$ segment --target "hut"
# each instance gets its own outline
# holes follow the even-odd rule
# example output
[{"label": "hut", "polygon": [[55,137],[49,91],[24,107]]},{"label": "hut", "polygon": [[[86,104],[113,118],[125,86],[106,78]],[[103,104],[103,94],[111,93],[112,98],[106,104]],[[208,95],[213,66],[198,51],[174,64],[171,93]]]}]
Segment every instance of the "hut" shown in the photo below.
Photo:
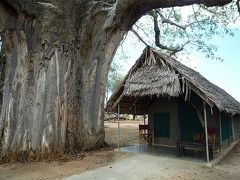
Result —
[{"label": "hut", "polygon": [[182,64],[173,58],[161,53],[150,47],[146,47],[141,55],[124,79],[121,85],[112,95],[107,103],[107,110],[110,112],[118,112],[121,114],[148,115],[148,124],[153,133],[153,145],[164,145],[177,147],[179,156],[185,148],[192,148],[205,150],[207,161],[211,160],[212,153],[220,151],[235,142],[240,138],[240,103],[222,89],[209,81],[196,71]]}]

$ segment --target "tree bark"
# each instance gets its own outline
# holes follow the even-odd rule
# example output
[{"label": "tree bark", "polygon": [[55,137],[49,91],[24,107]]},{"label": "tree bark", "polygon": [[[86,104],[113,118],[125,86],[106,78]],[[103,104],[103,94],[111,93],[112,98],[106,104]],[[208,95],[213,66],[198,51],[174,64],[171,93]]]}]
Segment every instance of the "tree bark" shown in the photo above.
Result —
[{"label": "tree bark", "polygon": [[[134,1],[136,6],[130,0],[124,2],[120,0],[113,4],[114,1],[70,1],[56,0],[39,2],[23,0],[8,0],[0,2],[0,31],[3,35],[3,45],[6,56],[6,64],[5,81],[0,122],[0,161],[19,160],[34,160],[57,157],[69,151],[89,150],[104,143],[104,128],[103,124],[104,108],[104,97],[109,66],[117,48],[124,35],[138,18],[151,8],[160,7],[160,3],[155,4],[144,1]],[[161,3],[166,6],[171,4]],[[133,8],[131,12],[129,8]]]}]

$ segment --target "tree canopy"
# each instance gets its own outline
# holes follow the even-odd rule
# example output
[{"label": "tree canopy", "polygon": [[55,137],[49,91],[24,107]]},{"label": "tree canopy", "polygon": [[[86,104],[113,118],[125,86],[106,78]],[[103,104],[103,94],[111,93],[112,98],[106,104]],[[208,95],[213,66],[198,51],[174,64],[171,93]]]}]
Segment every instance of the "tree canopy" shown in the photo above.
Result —
[{"label": "tree canopy", "polygon": [[233,1],[233,2],[227,5],[220,7],[209,7],[202,5],[193,5],[186,7],[182,8],[176,7],[161,9],[156,9],[147,14],[144,19],[140,19],[133,27],[131,30],[138,38],[141,42],[147,45],[153,46],[170,55],[177,55],[177,53],[189,53],[194,49],[201,52],[205,54],[207,58],[215,59],[219,59],[219,57],[216,57],[214,52],[217,50],[217,47],[213,44],[208,41],[217,35],[220,38],[227,35],[230,36],[234,36],[232,30],[232,26],[236,23],[240,24],[239,18],[239,14],[237,12],[237,7],[236,5],[237,1]]},{"label": "tree canopy", "polygon": [[[151,11],[134,24],[129,32],[136,36],[138,42],[142,43],[147,46],[152,46],[169,55],[173,56],[186,55],[190,54],[194,50],[204,54],[206,58],[222,60],[221,57],[216,56],[215,52],[218,50],[218,47],[210,41],[213,37],[234,36],[233,29],[235,24],[240,24],[238,9],[239,1],[235,0],[230,3],[221,7],[208,7],[204,5],[192,5],[185,7],[157,8]],[[121,70],[120,62],[123,58],[117,54],[117,59],[113,63],[110,69],[109,82],[113,83],[118,81],[116,77],[114,79],[110,71],[115,70],[115,76]],[[111,89],[113,92],[114,88]],[[118,68],[114,67],[118,66]]]}]

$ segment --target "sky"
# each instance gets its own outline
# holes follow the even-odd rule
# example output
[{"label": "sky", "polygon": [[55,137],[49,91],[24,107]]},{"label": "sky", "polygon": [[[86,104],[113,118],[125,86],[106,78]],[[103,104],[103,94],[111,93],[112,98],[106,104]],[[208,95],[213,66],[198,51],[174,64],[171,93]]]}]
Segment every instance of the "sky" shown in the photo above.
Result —
[{"label": "sky", "polygon": [[214,43],[218,46],[218,50],[217,54],[221,57],[222,57],[224,61],[223,62],[206,59],[202,57],[197,58],[199,62],[195,70],[199,71],[199,72],[209,80],[220,87],[226,91],[236,99],[240,102],[240,27],[239,29],[234,31],[235,34],[234,37],[215,38],[213,39]]},{"label": "sky", "polygon": [[[197,71],[210,81],[223,89],[240,102],[240,27],[235,27],[234,33],[234,37],[227,36],[223,37],[215,37],[211,40],[213,44],[217,46],[218,48],[216,55],[220,56],[224,61],[208,59],[202,54],[197,52],[193,52],[185,57],[181,57],[183,63]],[[145,47],[142,43],[136,43],[133,37],[134,35],[129,34],[126,39],[123,43],[118,49],[117,53],[114,58],[114,61],[119,61],[122,66],[122,73],[126,74],[131,67],[135,62],[142,52]],[[122,55],[126,56],[123,60],[119,60],[119,56],[123,56]]]}]

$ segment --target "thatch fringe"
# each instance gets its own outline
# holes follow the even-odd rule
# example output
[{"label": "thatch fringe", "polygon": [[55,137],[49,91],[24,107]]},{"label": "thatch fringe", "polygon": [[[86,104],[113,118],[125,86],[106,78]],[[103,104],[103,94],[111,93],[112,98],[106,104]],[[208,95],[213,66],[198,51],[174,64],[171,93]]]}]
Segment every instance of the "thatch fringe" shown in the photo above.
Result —
[{"label": "thatch fringe", "polygon": [[[166,67],[160,67],[156,66],[156,63],[151,65],[147,63],[149,65],[144,65],[141,67],[135,72],[126,80],[124,90],[124,94],[130,96],[137,96],[154,95],[158,95],[162,94],[174,97],[178,96],[180,94],[181,90],[180,84],[178,76],[172,71],[171,71]],[[150,62],[153,63],[153,61]]]}]

